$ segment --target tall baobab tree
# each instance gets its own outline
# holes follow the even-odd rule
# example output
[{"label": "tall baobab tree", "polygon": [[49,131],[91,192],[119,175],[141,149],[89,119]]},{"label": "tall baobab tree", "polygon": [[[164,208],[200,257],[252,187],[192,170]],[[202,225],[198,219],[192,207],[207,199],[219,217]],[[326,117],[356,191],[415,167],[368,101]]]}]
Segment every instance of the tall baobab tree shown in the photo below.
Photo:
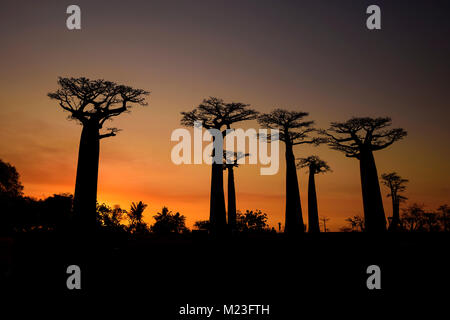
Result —
[{"label": "tall baobab tree", "polygon": [[[279,130],[279,139],[285,143],[286,177],[286,199],[285,222],[285,232],[289,234],[299,234],[304,232],[304,226],[303,222],[299,188],[293,147],[302,144],[319,144],[323,140],[319,138],[310,138],[309,134],[315,130],[312,126],[315,121],[303,121],[303,119],[310,114],[306,112],[289,111],[282,109],[276,109],[269,113],[260,115],[257,121],[265,128]],[[273,137],[267,137],[269,141]]]},{"label": "tall baobab tree", "polygon": [[[225,138],[227,130],[231,129],[231,125],[238,122],[255,119],[258,113],[254,110],[249,108],[248,104],[236,102],[226,103],[221,99],[214,97],[204,99],[200,105],[190,112],[181,112],[182,115],[181,124],[189,127],[193,127],[197,121],[202,122],[203,127],[207,130],[215,129],[222,131],[222,137]],[[216,234],[225,232],[226,226],[226,213],[223,184],[223,164],[213,161],[211,168],[211,181],[210,204],[210,216],[211,232]],[[223,154],[223,145],[221,150],[216,150],[215,138],[213,135],[213,146],[212,157],[214,158],[216,153]]]},{"label": "tall baobab tree", "polygon": [[321,216],[320,221],[322,221],[324,228],[324,232],[328,232],[328,228],[326,226],[326,222],[330,220],[330,218],[326,217],[322,217]]},{"label": "tall baobab tree", "polygon": [[397,173],[394,172],[390,173],[386,173],[382,174],[382,183],[389,188],[390,192],[387,197],[391,197],[392,201],[393,210],[391,223],[389,225],[389,231],[397,231],[400,226],[400,220],[399,207],[401,202],[407,199],[407,198],[401,195],[401,192],[405,191],[406,187],[405,185],[409,180],[401,178]]},{"label": "tall baobab tree", "polygon": [[50,98],[58,101],[61,108],[70,113],[69,118],[77,121],[83,126],[80,140],[74,199],[73,210],[79,227],[84,229],[93,230],[96,224],[96,208],[98,173],[100,140],[108,137],[115,136],[119,130],[115,128],[107,128],[108,132],[100,132],[105,122],[129,110],[134,105],[146,105],[145,97],[149,92],[101,79],[97,80],[91,80],[83,77],[77,78],[68,78],[58,77],[59,88],[54,92],[47,94]]},{"label": "tall baobab tree", "polygon": [[327,172],[331,170],[327,163],[319,158],[318,156],[310,156],[306,158],[299,158],[299,162],[296,164],[300,168],[309,168],[308,194],[308,233],[319,233],[320,231],[319,219],[318,210],[316,190],[315,183],[315,175],[321,173]]},{"label": "tall baobab tree", "polygon": [[321,130],[321,133],[327,137],[329,146],[333,149],[343,152],[346,157],[359,159],[363,202],[365,223],[365,230],[369,232],[378,232],[386,230],[386,220],[384,211],[376,166],[373,152],[384,149],[406,136],[407,132],[403,129],[399,128],[393,129],[385,129],[391,125],[391,119],[387,117],[371,118],[367,117],[357,118],[355,117],[345,122],[332,122],[328,130]]},{"label": "tall baobab tree", "polygon": [[249,155],[249,153],[224,151],[224,159],[225,161],[223,165],[223,169],[228,171],[228,175],[227,191],[228,197],[228,204],[227,208],[228,218],[228,225],[231,231],[236,229],[236,196],[234,174],[234,168],[238,166],[238,160]]}]

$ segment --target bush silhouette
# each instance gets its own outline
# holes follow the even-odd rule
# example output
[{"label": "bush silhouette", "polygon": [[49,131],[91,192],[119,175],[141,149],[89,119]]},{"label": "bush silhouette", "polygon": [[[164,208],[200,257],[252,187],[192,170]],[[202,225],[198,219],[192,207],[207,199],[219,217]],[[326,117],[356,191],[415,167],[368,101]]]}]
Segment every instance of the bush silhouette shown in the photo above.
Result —
[{"label": "bush silhouette", "polygon": [[154,216],[155,222],[151,227],[151,231],[157,234],[183,233],[188,232],[187,226],[186,228],[185,223],[186,218],[177,211],[174,215],[167,207],[163,207],[161,211]]}]

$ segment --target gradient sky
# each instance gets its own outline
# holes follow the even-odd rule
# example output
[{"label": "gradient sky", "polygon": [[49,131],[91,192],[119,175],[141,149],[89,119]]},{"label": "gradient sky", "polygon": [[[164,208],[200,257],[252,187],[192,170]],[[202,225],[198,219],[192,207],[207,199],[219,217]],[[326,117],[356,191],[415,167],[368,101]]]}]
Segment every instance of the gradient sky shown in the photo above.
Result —
[{"label": "gradient sky", "polygon": [[[147,222],[164,205],[187,216],[187,225],[209,217],[210,168],[205,165],[173,165],[170,159],[171,132],[180,126],[180,112],[190,110],[209,96],[248,103],[262,113],[277,107],[309,112],[317,127],[327,128],[331,121],[343,121],[353,116],[392,116],[394,127],[404,127],[408,132],[408,137],[387,149],[375,153],[379,174],[393,171],[410,180],[406,194],[411,202],[423,203],[431,209],[449,201],[449,162],[450,30],[448,1],[227,1],[2,1],[0,5],[0,158],[16,166],[25,187],[25,194],[38,197],[74,190],[78,145],[81,128],[45,94],[56,89],[57,76],[101,78],[152,91],[146,107],[139,107],[115,120],[113,125],[124,130],[116,137],[102,140],[100,162],[98,200],[112,205],[119,204],[128,209],[131,202],[142,200],[149,205],[145,214]],[[300,157],[316,154],[328,161],[334,172],[317,177],[319,214],[331,218],[329,225],[333,231],[345,224],[345,217],[362,214],[362,205],[358,162],[325,147],[300,147],[295,148],[295,156]],[[236,169],[237,209],[260,209],[268,213],[271,226],[284,221],[284,163],[275,176],[259,176],[259,166],[244,165]],[[370,31],[365,28],[366,9],[369,4],[379,4],[382,11],[382,31]],[[66,30],[66,6],[77,3],[82,9],[82,31]],[[304,169],[299,174],[304,220],[307,212],[307,176]],[[391,214],[390,199],[385,198],[385,212]],[[259,128],[255,121],[244,125]]]}]

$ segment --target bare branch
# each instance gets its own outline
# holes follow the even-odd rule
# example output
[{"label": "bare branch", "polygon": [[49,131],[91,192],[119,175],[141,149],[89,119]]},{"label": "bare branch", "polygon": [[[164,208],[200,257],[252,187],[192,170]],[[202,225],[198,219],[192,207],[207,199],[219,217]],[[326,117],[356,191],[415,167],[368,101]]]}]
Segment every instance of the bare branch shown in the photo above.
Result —
[{"label": "bare branch", "polygon": [[108,133],[99,135],[99,139],[108,138],[106,137],[116,136],[116,132],[117,133],[122,130],[121,129],[115,128],[106,128],[111,131]]},{"label": "bare branch", "polygon": [[145,99],[149,92],[141,89],[135,89],[128,86],[118,85],[114,82],[106,81],[102,79],[92,80],[83,77],[77,78],[67,78],[59,77],[58,82],[59,88],[54,92],[48,94],[49,98],[59,101],[59,104],[62,109],[71,113],[71,117],[82,122],[90,120],[94,120],[99,122],[99,128],[107,120],[129,110],[133,104],[142,105],[146,105]]}]

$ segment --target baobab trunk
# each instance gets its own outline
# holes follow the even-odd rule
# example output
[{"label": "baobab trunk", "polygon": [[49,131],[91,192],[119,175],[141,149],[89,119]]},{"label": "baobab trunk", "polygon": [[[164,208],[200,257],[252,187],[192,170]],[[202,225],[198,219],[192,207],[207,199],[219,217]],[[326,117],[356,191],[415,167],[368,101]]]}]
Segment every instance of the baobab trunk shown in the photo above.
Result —
[{"label": "baobab trunk", "polygon": [[224,193],[223,184],[223,168],[221,164],[212,163],[211,183],[210,204],[210,216],[211,232],[215,234],[223,234],[225,230],[226,226],[226,214]]},{"label": "baobab trunk", "polygon": [[316,192],[315,183],[315,176],[314,171],[310,168],[309,172],[308,193],[308,233],[319,233],[320,231],[319,221],[318,214],[318,209]]},{"label": "baobab trunk", "polygon": [[365,230],[368,232],[382,232],[386,230],[386,220],[382,200],[376,166],[372,151],[368,150],[362,150],[360,154],[360,170],[362,191],[365,223]]},{"label": "baobab trunk", "polygon": [[86,231],[94,231],[96,224],[96,212],[97,190],[99,159],[99,125],[98,121],[92,120],[88,120],[83,125],[80,141],[77,170],[73,209],[76,227]]},{"label": "baobab trunk", "polygon": [[237,229],[236,228],[236,199],[235,188],[234,175],[234,171],[232,166],[231,166],[229,167],[228,168],[228,225],[231,230]]},{"label": "baobab trunk", "polygon": [[290,143],[286,143],[286,151],[285,155],[286,161],[286,201],[285,224],[285,232],[289,234],[298,234],[304,232],[304,228],[302,216],[302,212],[300,198],[297,174],[295,159],[292,146]]},{"label": "baobab trunk", "polygon": [[399,203],[400,205],[399,199],[395,198],[397,197],[392,197],[393,211],[392,219],[390,224],[389,227],[389,231],[398,231],[400,222],[399,211]]}]

